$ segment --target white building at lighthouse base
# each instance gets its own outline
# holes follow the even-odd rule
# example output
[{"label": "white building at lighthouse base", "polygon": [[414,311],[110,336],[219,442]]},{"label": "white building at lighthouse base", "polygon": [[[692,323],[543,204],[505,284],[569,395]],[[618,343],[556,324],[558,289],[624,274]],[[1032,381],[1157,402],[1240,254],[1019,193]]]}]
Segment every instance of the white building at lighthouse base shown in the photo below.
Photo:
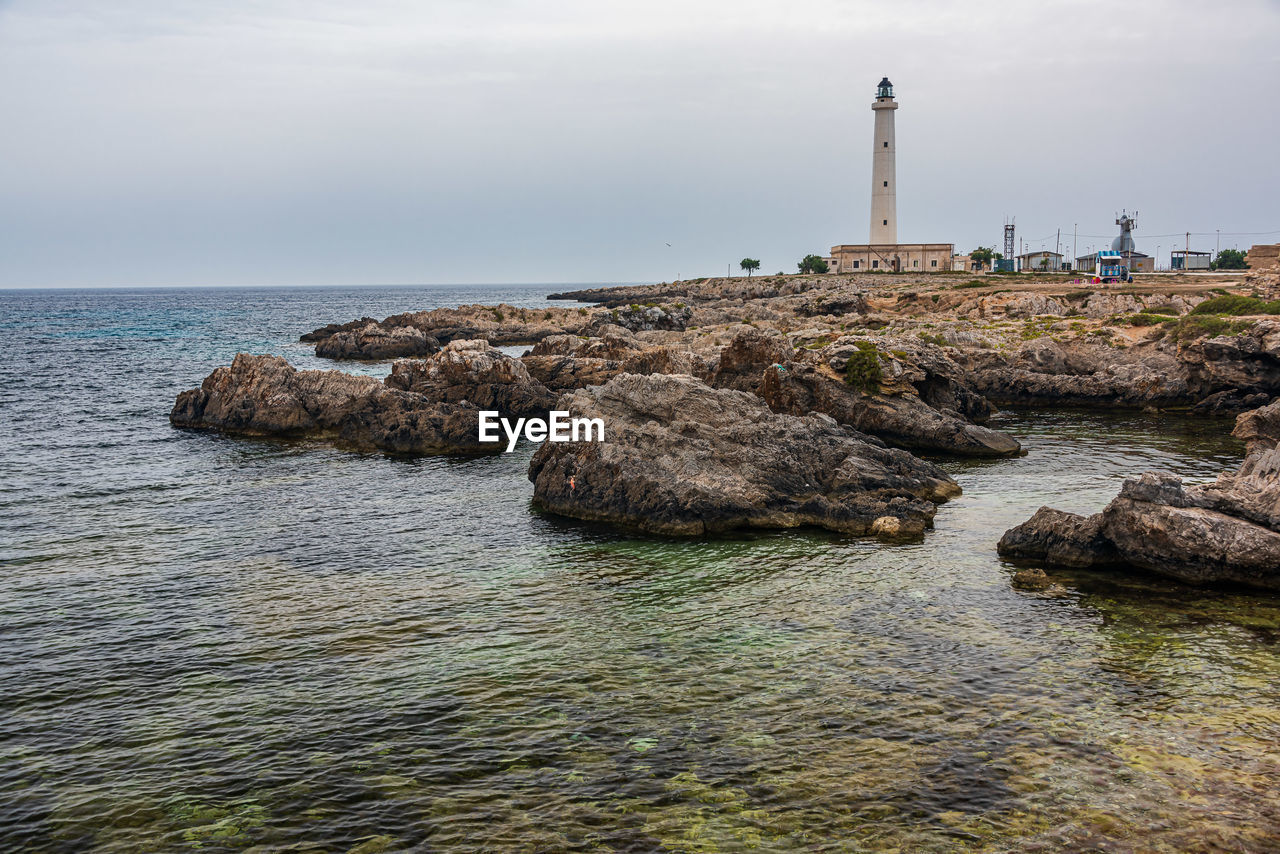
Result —
[{"label": "white building at lighthouse base", "polygon": [[830,273],[884,272],[951,272],[954,243],[913,243],[908,244],[858,244],[832,246],[830,255],[826,259]]}]

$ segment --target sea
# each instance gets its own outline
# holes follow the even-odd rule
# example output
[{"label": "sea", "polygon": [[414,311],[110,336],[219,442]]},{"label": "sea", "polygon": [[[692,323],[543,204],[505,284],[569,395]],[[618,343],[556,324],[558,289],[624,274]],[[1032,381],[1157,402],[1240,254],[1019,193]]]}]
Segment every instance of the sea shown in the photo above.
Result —
[{"label": "sea", "polygon": [[1197,589],[1134,571],[1053,571],[1054,589],[1021,592],[994,547],[1002,532],[1046,505],[1088,514],[1102,509],[1128,475],[1163,469],[1200,483],[1241,461],[1230,420],[1081,410],[1005,411],[990,425],[1019,437],[1028,453],[1003,461],[937,460],[963,487],[919,543],[892,544],[809,529],[669,540],[545,515],[530,505],[529,446],[485,458],[403,457],[339,449],[321,442],[242,438],[173,428],[167,418],[175,397],[240,352],[281,354],[296,366],[386,375],[389,364],[325,362],[298,335],[330,322],[466,303],[542,306],[556,286],[0,290],[0,851],[66,852],[877,851],[1278,851],[1280,834],[1280,596],[1237,589]]}]

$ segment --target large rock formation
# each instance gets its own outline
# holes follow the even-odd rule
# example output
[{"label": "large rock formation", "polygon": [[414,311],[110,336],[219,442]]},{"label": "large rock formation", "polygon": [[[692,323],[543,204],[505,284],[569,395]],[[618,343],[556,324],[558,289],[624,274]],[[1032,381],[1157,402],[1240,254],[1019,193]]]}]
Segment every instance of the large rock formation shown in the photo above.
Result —
[{"label": "large rock formation", "polygon": [[997,548],[1002,555],[1070,566],[1084,566],[1121,562],[1193,583],[1231,582],[1280,591],[1280,447],[1280,406],[1280,402],[1239,417],[1235,433],[1249,444],[1246,458],[1238,471],[1221,475],[1213,485],[1185,486],[1178,477],[1151,472],[1125,482],[1118,496],[1101,513],[1088,518],[1043,508],[1027,522],[1005,533]]},{"label": "large rock formation", "polygon": [[1230,412],[1280,395],[1280,322],[1260,321],[1234,335],[1197,334],[1198,325],[1188,326],[1180,339],[1171,335],[1143,341],[1122,349],[1098,341],[1074,340],[1060,342],[1046,336],[1027,341],[1007,354],[991,350],[971,350],[957,355],[967,370],[968,385],[988,399],[1005,404],[1098,405],[1136,407],[1194,406],[1206,413]]},{"label": "large rock formation", "polygon": [[[987,402],[954,378],[963,373],[934,347],[918,343],[891,342],[896,351],[883,350],[873,342],[846,336],[819,350],[793,350],[786,337],[772,331],[750,330],[738,334],[721,353],[719,364],[710,378],[711,385],[756,392],[776,412],[797,415],[813,412],[827,413],[838,421],[903,448],[971,456],[1008,456],[1020,453],[1020,444],[1010,436],[971,423],[966,417],[985,418],[993,411]],[[847,380],[851,359],[864,364],[875,381],[858,388]]]},{"label": "large rock formation", "polygon": [[575,518],[619,523],[662,534],[695,535],[746,527],[783,528],[809,524],[857,534],[874,533],[892,537],[919,535],[932,521],[937,503],[958,494],[960,489],[943,471],[900,450],[888,449],[822,415],[799,417],[776,414],[750,393],[711,388],[691,375],[623,375],[563,397],[557,407],[579,417],[603,419],[605,442],[546,443],[536,451],[529,468],[536,504],[549,511]]},{"label": "large rock formation", "polygon": [[455,340],[429,359],[397,361],[385,381],[387,386],[421,394],[434,401],[471,404],[485,410],[498,410],[505,415],[524,416],[548,412],[559,396],[534,378],[520,360],[506,355],[481,340]]},{"label": "large rock formation", "polygon": [[596,338],[567,335],[551,336],[539,342],[521,359],[533,377],[555,390],[570,390],[602,384],[620,373],[685,373],[703,376],[710,370],[705,358],[682,346],[650,343],[639,339],[627,330],[617,326],[603,326]]},{"label": "large rock formation", "polygon": [[338,371],[298,371],[278,356],[238,354],[229,367],[217,367],[198,388],[180,393],[169,418],[175,426],[217,430],[244,435],[321,438],[356,447],[380,449],[399,453],[488,452],[501,450],[502,444],[478,442],[478,416],[480,409],[496,409],[504,415],[521,416],[547,411],[555,396],[530,377],[519,362],[480,342],[455,342],[425,362],[397,362],[386,382]]},{"label": "large rock formation", "polygon": [[372,321],[354,329],[340,330],[319,340],[315,349],[317,356],[336,359],[379,360],[412,356],[425,356],[439,351],[440,345],[438,340],[419,329],[408,326],[385,327]]},{"label": "large rock formation", "polygon": [[1041,561],[1053,565],[1071,567],[1086,567],[1117,562],[1119,558],[1114,547],[1101,533],[1101,514],[1087,517],[1042,506],[1028,521],[1006,532],[997,545],[997,552],[1006,557]]},{"label": "large rock formation", "polygon": [[631,305],[613,310],[609,313],[607,322],[633,332],[661,330],[684,331],[692,315],[692,310],[681,304],[676,306],[650,305]]}]

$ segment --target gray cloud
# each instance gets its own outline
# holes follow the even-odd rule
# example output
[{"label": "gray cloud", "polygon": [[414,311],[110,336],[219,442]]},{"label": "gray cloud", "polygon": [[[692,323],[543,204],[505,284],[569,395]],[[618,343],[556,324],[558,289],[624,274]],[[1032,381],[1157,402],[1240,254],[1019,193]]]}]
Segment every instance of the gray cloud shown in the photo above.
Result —
[{"label": "gray cloud", "polygon": [[1151,252],[1167,233],[1280,229],[1274,149],[1280,126],[1280,17],[1275,3],[1103,2],[996,3],[704,2],[369,2],[154,3],[16,0],[0,6],[0,287],[67,285],[641,280],[716,273],[745,254],[763,259],[765,270],[790,269],[804,253],[866,239],[872,92],[885,73],[898,89],[899,238],[992,244],[1007,214],[1034,245],[1057,229],[1109,235],[1116,208],[1139,209],[1139,245]]}]

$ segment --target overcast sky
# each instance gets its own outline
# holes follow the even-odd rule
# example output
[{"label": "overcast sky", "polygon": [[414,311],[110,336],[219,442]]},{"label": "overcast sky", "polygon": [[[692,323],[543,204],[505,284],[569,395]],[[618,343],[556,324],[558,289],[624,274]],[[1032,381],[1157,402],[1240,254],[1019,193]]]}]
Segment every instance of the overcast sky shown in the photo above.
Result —
[{"label": "overcast sky", "polygon": [[1014,215],[1028,249],[1053,248],[1057,228],[1070,255],[1072,232],[1111,236],[1119,208],[1137,209],[1138,248],[1167,255],[1175,233],[1193,231],[1192,248],[1240,245],[1280,241],[1280,1],[1266,0],[990,3],[809,0],[364,0],[205,0],[197,3],[125,0],[0,0],[0,287],[48,286],[641,281],[720,273],[746,255],[761,259],[764,273],[792,269],[802,255],[868,239],[872,101],[878,80],[888,74],[897,90],[899,240],[953,242],[960,249],[1000,242],[1004,217]]}]

